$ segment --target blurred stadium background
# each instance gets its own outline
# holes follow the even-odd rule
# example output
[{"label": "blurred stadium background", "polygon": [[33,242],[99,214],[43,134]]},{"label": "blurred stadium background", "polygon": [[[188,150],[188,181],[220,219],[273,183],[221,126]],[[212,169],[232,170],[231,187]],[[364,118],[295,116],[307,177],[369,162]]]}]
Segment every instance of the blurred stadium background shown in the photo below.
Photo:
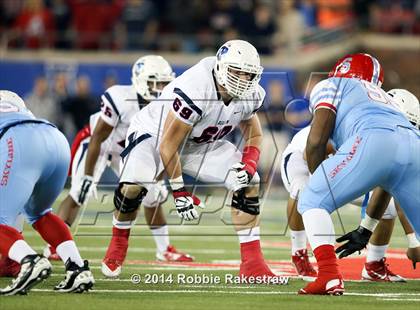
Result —
[{"label": "blurred stadium background", "polygon": [[[420,97],[420,0],[170,0],[0,0],[0,84],[2,89],[10,89],[23,96],[34,114],[57,124],[71,143],[75,135],[88,121],[89,115],[99,110],[100,96],[104,90],[114,84],[130,84],[131,66],[137,58],[150,53],[160,54],[167,58],[178,74],[204,57],[215,54],[218,47],[227,40],[238,38],[248,40],[254,44],[262,55],[262,63],[265,69],[261,83],[268,92],[261,118],[267,133],[263,148],[260,172],[268,180],[272,168],[285,146],[297,129],[311,121],[305,101],[293,99],[304,98],[313,86],[340,56],[357,51],[371,52],[380,60],[385,70],[385,89],[406,88]],[[279,169],[275,169],[274,184],[281,186]],[[296,104],[288,105],[292,101]]]}]

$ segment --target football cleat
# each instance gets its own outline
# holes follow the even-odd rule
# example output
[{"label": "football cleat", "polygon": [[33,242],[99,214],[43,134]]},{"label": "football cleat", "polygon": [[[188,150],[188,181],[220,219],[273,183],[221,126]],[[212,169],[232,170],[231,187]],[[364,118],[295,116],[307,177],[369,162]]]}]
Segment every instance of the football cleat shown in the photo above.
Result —
[{"label": "football cleat", "polygon": [[50,276],[52,269],[50,262],[44,257],[40,255],[36,254],[34,255],[28,255],[24,257],[21,263],[21,269],[18,275],[12,282],[10,285],[3,289],[0,289],[0,295],[14,295],[18,294],[25,295],[32,287],[41,282]]},{"label": "football cleat", "polygon": [[101,270],[105,277],[114,278],[118,277],[121,273],[121,269],[127,253],[128,247],[128,242],[130,230],[119,229],[113,226],[113,234],[104,259],[102,263]]},{"label": "football cleat", "polygon": [[159,252],[156,253],[156,258],[158,261],[171,262],[192,262],[194,261],[194,257],[188,254],[177,251],[177,250],[174,246],[170,245],[168,245],[167,249],[163,253]]},{"label": "football cleat", "polygon": [[105,258],[102,263],[101,267],[101,271],[104,276],[108,278],[117,278],[121,274],[122,268],[122,261],[117,260],[109,258]]},{"label": "football cleat", "polygon": [[0,256],[0,277],[16,277],[19,273],[21,268],[20,264],[11,259],[7,257]]},{"label": "football cleat", "polygon": [[276,283],[280,283],[279,281],[275,281],[273,278],[279,277],[273,273],[267,265],[264,260],[257,259],[259,260],[250,260],[241,262],[239,272],[239,276],[244,279],[246,284],[248,282],[247,278],[259,278],[263,279],[263,283],[267,284],[271,282]]},{"label": "football cleat", "polygon": [[313,267],[309,260],[308,253],[306,249],[304,249],[296,251],[294,255],[292,255],[292,262],[294,266],[299,277],[300,278],[301,278],[305,281],[313,281],[315,280],[317,276],[317,272],[316,271]]},{"label": "football cleat", "polygon": [[300,289],[297,294],[306,295],[331,295],[338,296],[344,294],[344,284],[342,278],[321,277],[317,277],[317,278],[314,282],[308,283],[305,288]]},{"label": "football cleat", "polygon": [[386,258],[382,258],[382,259],[378,261],[366,262],[362,271],[362,279],[371,281],[380,282],[407,282],[404,278],[394,273],[390,270],[388,266],[389,266],[386,262]]},{"label": "football cleat", "polygon": [[55,261],[60,261],[61,259],[57,253],[55,248],[49,245],[47,245],[43,250],[43,255],[50,260]]},{"label": "football cleat", "polygon": [[58,292],[69,292],[82,293],[92,288],[95,282],[92,274],[89,268],[87,259],[84,261],[84,265],[81,267],[76,264],[68,259],[65,265],[66,275],[64,279],[59,284],[54,287],[54,290]]}]

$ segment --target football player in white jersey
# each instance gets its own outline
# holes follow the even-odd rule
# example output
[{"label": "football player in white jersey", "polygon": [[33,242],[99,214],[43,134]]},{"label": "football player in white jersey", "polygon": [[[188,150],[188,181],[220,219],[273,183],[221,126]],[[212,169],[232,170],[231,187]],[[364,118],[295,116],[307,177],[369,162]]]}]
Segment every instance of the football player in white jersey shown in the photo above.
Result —
[{"label": "football player in white jersey", "polygon": [[[316,276],[316,272],[309,261],[306,247],[307,245],[307,240],[301,215],[296,210],[298,197],[309,180],[310,175],[304,154],[309,133],[310,127],[308,126],[297,133],[284,151],[282,156],[281,171],[282,179],[286,189],[289,193],[287,213],[290,230],[292,249],[292,261],[299,276],[306,280],[311,280]],[[404,279],[391,271],[386,263],[385,254],[389,244],[394,224],[395,219],[398,215],[405,231],[408,242],[408,247],[407,256],[420,257],[420,244],[414,235],[414,231],[404,215],[400,210],[399,206],[391,200],[379,224],[370,239],[368,247],[366,262],[362,274],[362,278],[366,280],[382,282],[404,282]],[[417,98],[407,90],[399,89],[388,91],[388,93],[399,105],[400,109],[404,112],[408,119],[414,123],[418,123],[417,117],[420,113],[415,110],[420,107]],[[329,142],[326,154],[331,154],[335,152],[333,147]],[[376,203],[374,198],[369,203]]]},{"label": "football player in white jersey", "polygon": [[[144,196],[165,171],[174,196],[176,210],[181,218],[188,221],[198,219],[199,215],[195,207],[204,205],[197,197],[185,189],[181,172],[185,173],[200,181],[218,186],[223,186],[233,193],[232,206],[232,219],[239,237],[241,248],[241,259],[240,274],[246,280],[250,276],[264,277],[266,281],[274,275],[264,261],[260,246],[259,225],[259,178],[257,169],[262,132],[258,117],[255,113],[262,105],[266,93],[258,83],[263,70],[257,50],[250,43],[240,40],[233,40],[225,43],[218,51],[216,57],[207,57],[189,69],[164,88],[159,100],[153,102],[134,116],[127,134],[126,149],[122,152],[123,166],[119,187],[115,194],[116,217],[129,223],[135,219],[136,211]],[[237,126],[241,129],[245,146],[241,152],[232,144],[223,138]],[[109,269],[109,261],[114,262],[116,258],[107,254],[103,262],[103,270]],[[111,241],[111,247],[119,243],[114,235]]]},{"label": "football player in white jersey", "polygon": [[[124,148],[125,137],[131,118],[152,100],[156,99],[165,85],[174,79],[175,75],[170,65],[163,57],[155,55],[150,55],[139,58],[132,67],[132,85],[115,85],[106,90],[102,96],[101,111],[94,114],[90,117],[90,124],[80,131],[72,147],[72,164],[70,170],[72,178],[71,187],[69,194],[59,207],[58,214],[69,226],[74,222],[81,206],[86,203],[94,190],[95,186],[99,181],[107,165],[111,167],[115,174],[119,175],[120,156],[119,155]],[[163,212],[160,206],[167,198],[168,191],[163,184],[157,183],[148,193],[144,201],[144,210],[146,221],[151,229],[157,248],[156,255],[157,259],[165,261],[192,261],[193,259],[190,255],[179,252],[169,243],[168,228]],[[127,227],[116,224],[114,229],[121,234],[123,239],[130,231]],[[54,259],[54,250],[49,247],[45,253]]]}]

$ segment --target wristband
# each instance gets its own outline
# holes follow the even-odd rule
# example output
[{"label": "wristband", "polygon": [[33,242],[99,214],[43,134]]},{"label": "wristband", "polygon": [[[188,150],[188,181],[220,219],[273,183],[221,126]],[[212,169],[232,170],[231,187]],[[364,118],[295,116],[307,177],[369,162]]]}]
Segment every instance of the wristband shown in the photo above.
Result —
[{"label": "wristband", "polygon": [[182,175],[176,178],[170,179],[169,180],[169,184],[172,190],[172,191],[176,191],[181,189],[184,188],[184,182],[182,176]]},{"label": "wristband", "polygon": [[360,225],[361,226],[366,229],[367,229],[372,232],[374,231],[379,222],[379,220],[372,218],[367,214],[365,214],[365,216],[361,222]]},{"label": "wristband", "polygon": [[415,234],[416,233],[411,233],[406,235],[408,242],[408,248],[413,248],[420,247],[420,242],[417,238]]},{"label": "wristband", "polygon": [[243,150],[242,160],[241,160],[245,165],[244,169],[248,172],[253,176],[256,172],[259,159],[260,155],[260,151],[258,147],[252,146],[245,146]]}]

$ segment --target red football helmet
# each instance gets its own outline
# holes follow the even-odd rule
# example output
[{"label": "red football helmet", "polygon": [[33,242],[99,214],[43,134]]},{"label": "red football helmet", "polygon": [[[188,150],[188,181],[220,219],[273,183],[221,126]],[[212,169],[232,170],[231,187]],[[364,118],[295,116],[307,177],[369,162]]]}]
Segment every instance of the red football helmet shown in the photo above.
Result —
[{"label": "red football helmet", "polygon": [[381,65],[376,58],[368,54],[362,53],[356,53],[347,55],[338,60],[334,67],[329,73],[328,77],[336,77],[353,78],[357,78],[368,81],[377,85],[380,86],[382,85],[384,78],[384,72]]}]

